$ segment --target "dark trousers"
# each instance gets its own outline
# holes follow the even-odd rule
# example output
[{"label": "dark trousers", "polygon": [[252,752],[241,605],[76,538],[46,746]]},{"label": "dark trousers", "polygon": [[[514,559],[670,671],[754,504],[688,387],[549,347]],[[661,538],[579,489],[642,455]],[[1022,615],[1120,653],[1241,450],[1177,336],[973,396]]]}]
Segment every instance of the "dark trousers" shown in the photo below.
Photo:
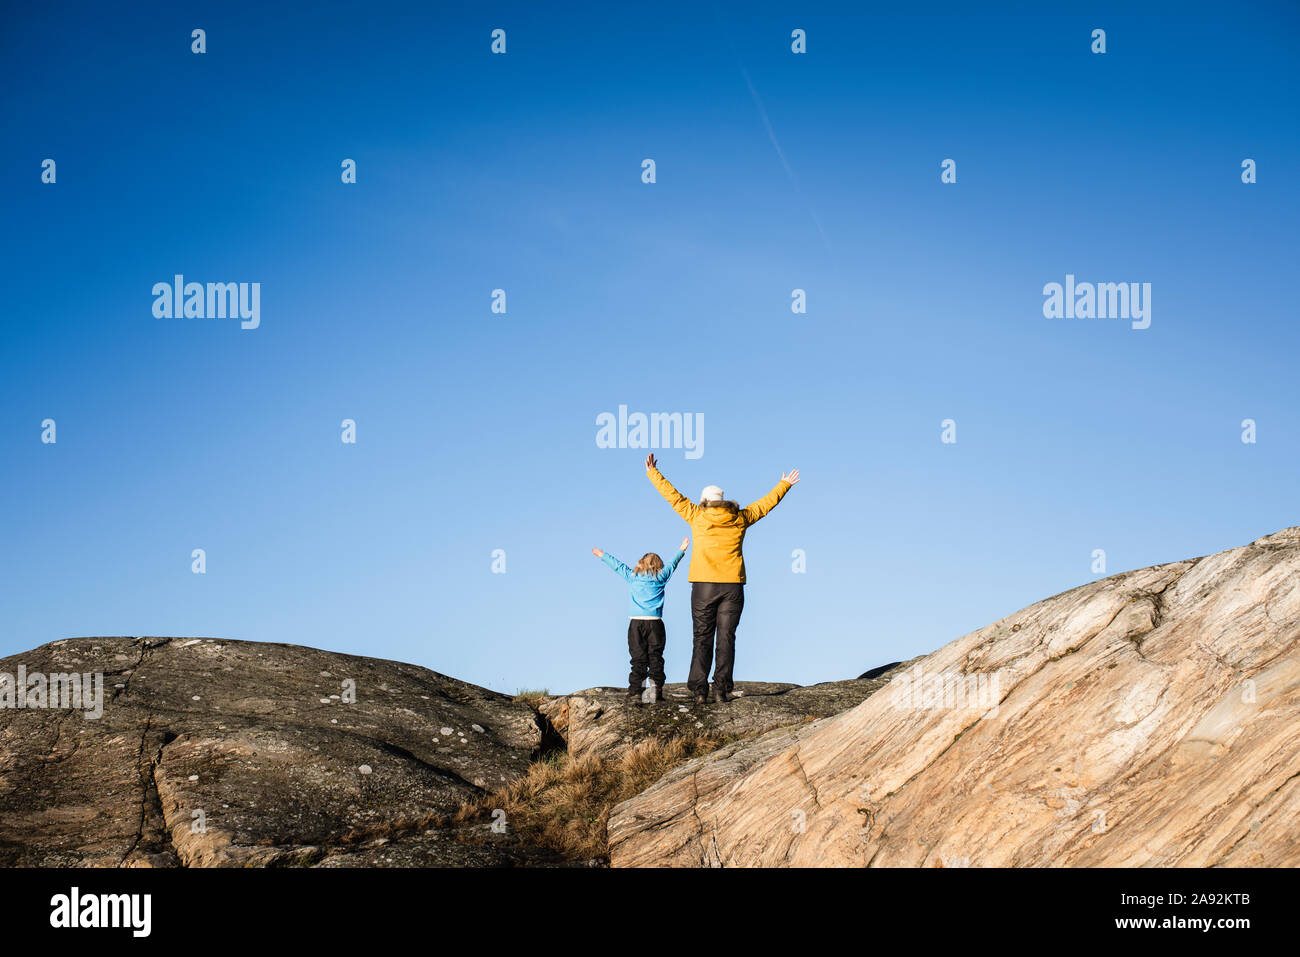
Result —
[{"label": "dark trousers", "polygon": [[666,642],[666,632],[662,619],[643,620],[639,619],[629,619],[628,642],[631,665],[629,680],[629,691],[640,691],[643,681],[648,675],[655,684],[662,685],[665,680],[664,650]]},{"label": "dark trousers", "polygon": [[713,676],[714,687],[730,694],[732,688],[736,629],[742,614],[744,602],[744,585],[739,583],[720,583],[698,582],[692,584],[691,604],[694,624],[693,653],[688,685],[692,692],[707,691],[709,670],[713,663],[716,631],[716,661]]}]

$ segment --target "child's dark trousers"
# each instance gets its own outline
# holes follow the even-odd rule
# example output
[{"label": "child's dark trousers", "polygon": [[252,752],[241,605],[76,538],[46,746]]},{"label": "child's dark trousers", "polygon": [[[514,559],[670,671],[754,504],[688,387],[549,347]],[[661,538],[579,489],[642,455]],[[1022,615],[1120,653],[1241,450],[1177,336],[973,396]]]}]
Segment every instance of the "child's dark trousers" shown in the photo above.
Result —
[{"label": "child's dark trousers", "polygon": [[629,692],[639,693],[647,674],[658,686],[665,682],[664,650],[666,642],[666,632],[662,619],[629,619],[628,642],[631,665],[629,680]]}]

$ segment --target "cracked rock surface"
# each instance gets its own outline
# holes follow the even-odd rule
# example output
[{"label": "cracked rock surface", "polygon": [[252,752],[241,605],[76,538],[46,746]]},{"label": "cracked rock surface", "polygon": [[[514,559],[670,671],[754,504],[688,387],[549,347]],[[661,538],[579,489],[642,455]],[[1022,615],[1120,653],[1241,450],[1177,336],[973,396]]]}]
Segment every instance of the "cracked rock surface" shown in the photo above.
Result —
[{"label": "cracked rock surface", "polygon": [[542,742],[534,711],[510,698],[412,665],[285,645],[222,640],[121,637],[64,639],[0,661],[0,673],[104,673],[102,718],[87,720],[80,711],[31,708],[0,709],[0,866],[507,865],[526,862],[529,853],[443,826],[462,801],[519,777]]},{"label": "cracked rock surface", "polygon": [[839,716],[778,729],[684,764],[610,813],[609,841],[613,866],[1300,866],[1300,565],[1300,526],[1215,555],[1116,575],[1036,603],[907,665],[887,688]]}]

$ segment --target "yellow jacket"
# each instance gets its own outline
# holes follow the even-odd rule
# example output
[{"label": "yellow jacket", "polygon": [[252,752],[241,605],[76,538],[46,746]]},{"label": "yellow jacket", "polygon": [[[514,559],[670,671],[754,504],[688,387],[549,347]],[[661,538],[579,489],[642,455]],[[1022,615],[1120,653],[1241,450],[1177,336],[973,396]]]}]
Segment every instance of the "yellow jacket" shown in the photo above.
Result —
[{"label": "yellow jacket", "polygon": [[778,504],[792,486],[786,481],[781,479],[770,493],[742,510],[733,501],[700,505],[690,502],[655,468],[649,468],[646,473],[651,482],[669,503],[691,526],[694,541],[688,576],[690,582],[745,583],[746,577],[742,550],[744,537],[749,526],[760,520]]}]

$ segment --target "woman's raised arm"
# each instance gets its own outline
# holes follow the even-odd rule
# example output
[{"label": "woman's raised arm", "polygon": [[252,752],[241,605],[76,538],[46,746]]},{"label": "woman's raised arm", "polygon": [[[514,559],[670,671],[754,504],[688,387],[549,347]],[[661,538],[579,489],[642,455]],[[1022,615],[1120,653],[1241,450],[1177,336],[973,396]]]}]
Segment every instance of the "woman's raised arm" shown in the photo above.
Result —
[{"label": "woman's raised arm", "polygon": [[645,464],[648,478],[664,498],[685,521],[692,522],[700,507],[692,503],[675,488],[662,474],[658,469],[655,457],[652,453],[646,456]]},{"label": "woman's raised arm", "polygon": [[784,473],[774,489],[765,496],[742,510],[741,515],[746,524],[753,524],[770,512],[782,499],[785,495],[799,480],[799,470],[795,469],[788,474]]}]

